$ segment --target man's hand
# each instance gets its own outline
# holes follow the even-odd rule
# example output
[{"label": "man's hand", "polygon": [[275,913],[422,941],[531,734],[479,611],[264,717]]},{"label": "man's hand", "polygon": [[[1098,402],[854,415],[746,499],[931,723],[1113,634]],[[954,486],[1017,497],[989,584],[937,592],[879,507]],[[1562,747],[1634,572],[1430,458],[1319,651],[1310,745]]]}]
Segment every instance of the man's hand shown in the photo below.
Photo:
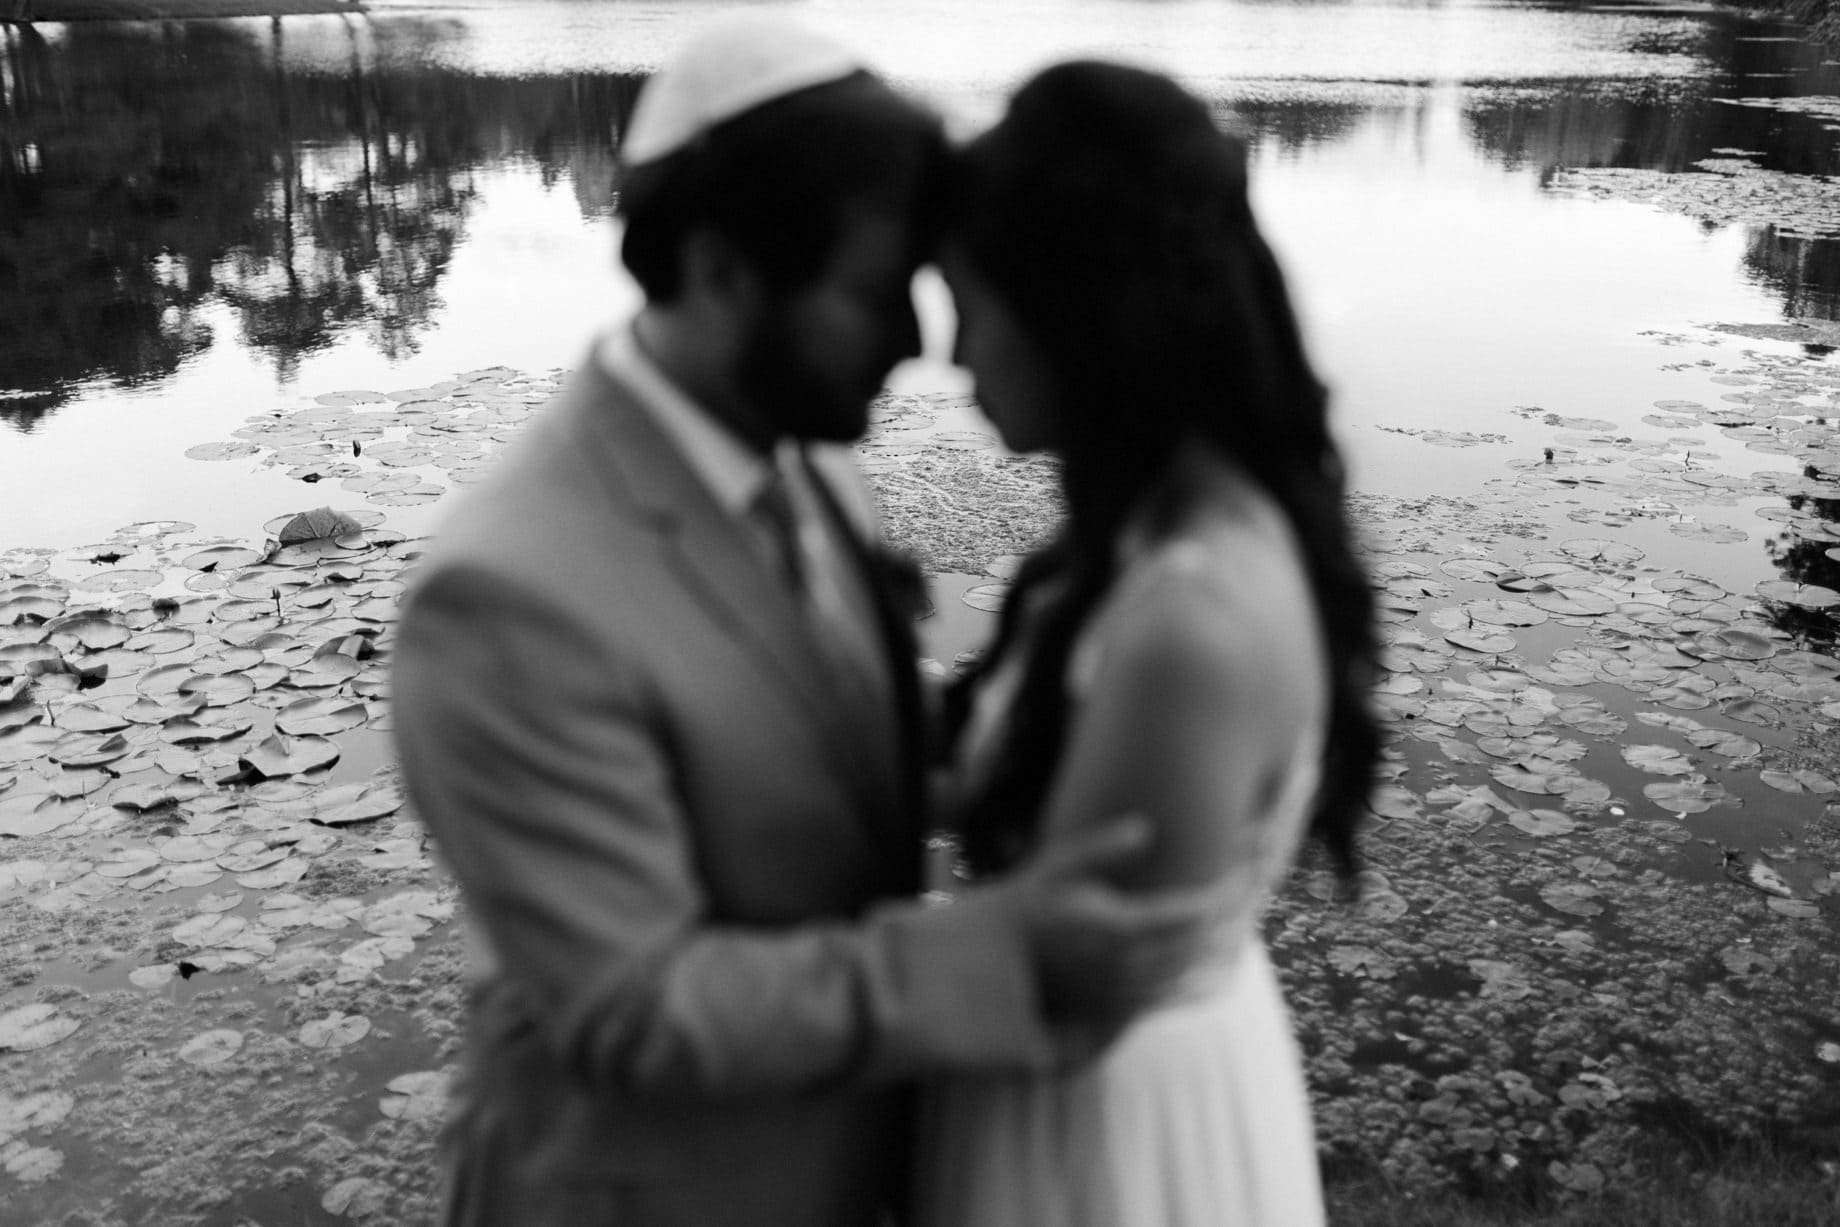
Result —
[{"label": "man's hand", "polygon": [[1058,1037],[1062,1059],[1071,1064],[1098,1054],[1141,1010],[1157,1002],[1192,963],[1220,906],[1220,887],[1213,885],[1147,893],[1128,893],[1109,882],[1108,875],[1129,867],[1150,848],[1153,827],[1142,815],[1126,815],[1054,842],[992,888],[1013,892],[1034,957],[1044,1017]]}]

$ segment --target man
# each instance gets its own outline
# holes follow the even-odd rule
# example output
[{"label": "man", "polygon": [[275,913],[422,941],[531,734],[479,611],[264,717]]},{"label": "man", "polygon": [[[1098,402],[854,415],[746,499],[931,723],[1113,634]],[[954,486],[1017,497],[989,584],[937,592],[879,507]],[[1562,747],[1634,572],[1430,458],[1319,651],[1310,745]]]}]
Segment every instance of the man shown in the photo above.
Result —
[{"label": "man", "polygon": [[467,1075],[445,1141],[449,1224],[869,1227],[901,1199],[913,1081],[934,1072],[1039,1070],[1080,1051],[1156,980],[1158,951],[1181,929],[1164,911],[1103,889],[1093,877],[1135,850],[1142,828],[1125,823],[943,908],[919,904],[922,760],[911,626],[865,542],[867,497],[844,452],[890,367],[919,349],[909,287],[921,244],[919,200],[943,142],[937,122],[862,70],[854,57],[814,35],[755,17],[712,27],[645,89],[624,142],[624,258],[647,296],[631,327],[612,336],[439,531],[401,615],[394,681],[398,738],[410,795],[459,882],[484,955],[469,1020]]}]

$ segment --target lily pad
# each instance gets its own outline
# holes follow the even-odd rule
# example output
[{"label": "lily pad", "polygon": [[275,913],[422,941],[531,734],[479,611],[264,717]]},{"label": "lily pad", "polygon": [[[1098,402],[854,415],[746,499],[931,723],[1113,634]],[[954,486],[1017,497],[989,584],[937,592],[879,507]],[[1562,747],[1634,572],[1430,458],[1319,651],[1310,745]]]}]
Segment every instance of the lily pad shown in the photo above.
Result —
[{"label": "lily pad", "polygon": [[976,585],[963,593],[961,599],[968,607],[986,612],[997,612],[1001,610],[1007,599],[1011,587],[1008,583]]},{"label": "lily pad", "polygon": [[335,1183],[322,1197],[321,1206],[327,1213],[361,1219],[370,1218],[382,1212],[388,1201],[391,1190],[390,1186],[380,1181],[365,1177],[351,1177]]},{"label": "lily pad", "polygon": [[311,541],[351,537],[362,533],[364,526],[352,515],[323,506],[288,517],[274,532],[282,546]]},{"label": "lily pad", "polygon": [[1704,812],[1720,805],[1734,804],[1736,800],[1724,787],[1697,776],[1671,782],[1648,784],[1643,787],[1643,793],[1658,806],[1680,815]]},{"label": "lily pad", "polygon": [[1624,760],[1632,766],[1651,774],[1674,776],[1693,774],[1694,769],[1692,761],[1672,748],[1658,745],[1630,745],[1622,747],[1621,753]]},{"label": "lily pad", "polygon": [[363,1016],[333,1013],[324,1018],[312,1020],[302,1026],[298,1036],[299,1042],[307,1047],[319,1049],[345,1047],[360,1040],[371,1031],[371,1021]]},{"label": "lily pad", "polygon": [[342,826],[383,818],[395,813],[403,806],[404,798],[400,789],[392,784],[351,784],[327,788],[312,798],[309,821],[326,826]]},{"label": "lily pad", "polygon": [[1525,834],[1536,837],[1547,837],[1568,834],[1577,829],[1577,822],[1561,811],[1546,809],[1514,810],[1508,816],[1509,823]]},{"label": "lily pad", "polygon": [[212,1029],[199,1034],[186,1042],[178,1051],[179,1058],[191,1064],[206,1067],[218,1065],[232,1058],[244,1044],[244,1032],[231,1029]]},{"label": "lily pad", "polygon": [[54,1005],[40,1002],[0,1013],[0,1050],[31,1051],[47,1047],[73,1035],[81,1026],[81,1021],[59,1013]]},{"label": "lily pad", "polygon": [[341,756],[336,742],[317,736],[293,736],[277,733],[260,742],[239,760],[242,767],[260,777],[269,778],[296,774],[332,764]]},{"label": "lily pad", "polygon": [[380,1101],[379,1106],[383,1114],[393,1119],[413,1121],[429,1121],[441,1119],[445,1113],[448,1095],[448,1075],[443,1069],[405,1074],[391,1080],[386,1087],[392,1093]]},{"label": "lily pad", "polygon": [[1599,915],[1606,909],[1600,901],[1602,894],[1597,888],[1584,883],[1570,883],[1558,882],[1549,884],[1541,889],[1540,896],[1547,905],[1565,914],[1587,917]]}]

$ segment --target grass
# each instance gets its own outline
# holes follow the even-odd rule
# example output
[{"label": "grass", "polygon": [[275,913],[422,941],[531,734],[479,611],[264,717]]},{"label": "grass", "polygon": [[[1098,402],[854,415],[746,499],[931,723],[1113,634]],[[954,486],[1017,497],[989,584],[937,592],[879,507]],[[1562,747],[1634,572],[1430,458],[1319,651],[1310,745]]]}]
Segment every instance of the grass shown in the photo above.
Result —
[{"label": "grass", "polygon": [[1426,1192],[1397,1188],[1374,1172],[1347,1172],[1328,1178],[1326,1192],[1330,1227],[1830,1227],[1840,1220],[1840,1162],[1777,1150],[1766,1143],[1727,1147],[1708,1158],[1689,1143],[1650,1142],[1629,1176],[1592,1196],[1554,1194],[1545,1182],[1495,1188],[1479,1195],[1455,1190]]}]

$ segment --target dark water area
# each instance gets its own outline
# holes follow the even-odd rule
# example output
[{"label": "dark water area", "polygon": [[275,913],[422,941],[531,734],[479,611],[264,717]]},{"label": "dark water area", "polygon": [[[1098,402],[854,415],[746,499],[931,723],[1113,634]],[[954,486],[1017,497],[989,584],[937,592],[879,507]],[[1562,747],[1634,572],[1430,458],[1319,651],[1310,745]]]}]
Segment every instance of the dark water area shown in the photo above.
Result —
[{"label": "dark water area", "polygon": [[[584,218],[610,215],[617,190],[617,141],[644,74],[579,72],[522,76],[452,68],[428,51],[452,35],[437,23],[395,38],[388,56],[369,53],[351,22],[348,64],[335,72],[290,63],[287,23],[72,24],[49,39],[35,27],[6,27],[0,79],[0,419],[25,432],[96,382],[138,387],[169,379],[214,345],[247,350],[287,384],[305,357],[354,334],[389,361],[407,356],[443,310],[441,286],[483,195],[482,174],[510,164],[534,164],[545,183],[567,182]],[[1833,118],[1732,104],[1733,100],[1840,93],[1840,70],[1817,49],[1758,24],[1708,20],[1690,40],[1671,25],[1651,50],[1697,57],[1715,70],[1687,82],[1491,82],[1461,100],[1461,127],[1474,149],[1506,171],[1616,166],[1679,173],[1722,151],[1745,150],[1761,168],[1802,176],[1840,173]],[[1402,129],[1424,122],[1428,102],[1227,99],[1227,105],[1260,144],[1282,152],[1333,146],[1376,119]],[[1840,241],[1760,227],[1747,234],[1746,271],[1780,298],[1785,317],[1840,318]]]},{"label": "dark water area", "polygon": [[[25,431],[95,378],[133,385],[166,379],[204,348],[225,343],[253,351],[284,379],[310,354],[355,331],[388,358],[404,356],[441,307],[439,287],[481,195],[474,176],[493,163],[532,159],[547,179],[570,177],[585,216],[612,210],[616,141],[642,78],[619,74],[508,80],[439,69],[354,66],[344,74],[290,71],[244,29],[197,22],[160,26],[78,25],[55,47],[30,28],[8,36],[6,102],[0,140],[0,414]],[[200,315],[207,302],[230,308],[236,335],[224,336]]]}]

